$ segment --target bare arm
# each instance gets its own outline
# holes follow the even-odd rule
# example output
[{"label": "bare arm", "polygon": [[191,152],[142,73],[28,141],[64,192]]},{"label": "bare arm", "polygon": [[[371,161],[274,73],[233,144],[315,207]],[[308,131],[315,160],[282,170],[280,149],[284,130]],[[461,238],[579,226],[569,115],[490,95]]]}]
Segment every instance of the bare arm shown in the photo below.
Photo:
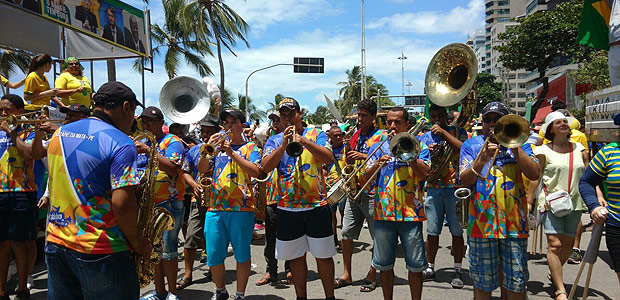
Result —
[{"label": "bare arm", "polygon": [[135,195],[135,186],[126,186],[112,191],[112,197],[111,202],[113,215],[130,247],[139,254],[143,255],[147,252],[150,243],[145,238],[138,235],[138,226],[137,222],[138,214],[137,201]]},{"label": "bare arm", "polygon": [[512,148],[511,150],[515,156],[517,164],[520,166],[522,172],[528,179],[533,180],[538,180],[540,173],[540,167],[533,158],[526,154],[522,148],[518,147],[519,148]]},{"label": "bare arm", "polygon": [[412,168],[416,177],[423,181],[427,179],[430,173],[430,166],[426,164],[423,160],[419,159],[412,160],[409,164]]},{"label": "bare arm", "polygon": [[540,172],[539,178],[535,180],[531,180],[528,187],[527,199],[528,205],[528,212],[531,211],[531,210],[534,205],[536,201],[536,193],[541,180],[542,180],[542,174],[546,160],[546,158],[544,155],[541,154],[536,156],[539,160],[539,167],[541,171]]},{"label": "bare arm", "polygon": [[47,156],[47,152],[42,143],[44,133],[42,131],[38,130],[36,131],[35,132],[35,136],[33,142],[31,146],[33,159],[41,159]]},{"label": "bare arm", "polygon": [[25,78],[20,81],[16,83],[9,82],[5,85],[9,88],[12,89],[17,89],[24,85],[25,83]]},{"label": "bare arm", "polygon": [[48,97],[52,97],[57,95],[57,93],[58,89],[52,89],[32,94],[24,94],[24,100],[29,101],[37,100],[43,98]]},{"label": "bare arm", "polygon": [[333,154],[331,150],[325,147],[317,145],[317,144],[305,138],[301,137],[299,140],[300,143],[311,152],[314,157],[321,163],[326,164],[331,164],[333,161]]}]

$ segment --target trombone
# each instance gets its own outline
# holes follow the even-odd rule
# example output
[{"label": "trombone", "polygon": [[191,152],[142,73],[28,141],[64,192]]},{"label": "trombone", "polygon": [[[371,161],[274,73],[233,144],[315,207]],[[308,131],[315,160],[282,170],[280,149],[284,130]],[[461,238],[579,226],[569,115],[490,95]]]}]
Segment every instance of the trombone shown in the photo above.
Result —
[{"label": "trombone", "polygon": [[213,144],[205,143],[201,146],[200,151],[200,155],[208,159],[212,159],[215,155],[217,151],[225,141],[231,137],[232,133],[231,128],[224,133],[224,134],[218,141]]}]

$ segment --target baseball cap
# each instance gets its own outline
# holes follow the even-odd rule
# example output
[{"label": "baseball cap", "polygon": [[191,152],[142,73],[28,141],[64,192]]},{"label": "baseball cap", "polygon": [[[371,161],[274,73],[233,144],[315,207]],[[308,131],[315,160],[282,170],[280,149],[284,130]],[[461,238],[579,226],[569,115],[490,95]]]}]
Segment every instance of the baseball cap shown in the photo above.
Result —
[{"label": "baseball cap", "polygon": [[506,115],[510,113],[508,109],[503,103],[497,102],[490,102],[484,107],[482,111],[482,115],[484,116],[489,113],[496,113],[500,115],[500,117]]},{"label": "baseball cap", "polygon": [[268,117],[268,119],[272,119],[273,120],[274,118],[278,118],[278,119],[280,118],[279,111],[275,111],[275,112],[270,113]]},{"label": "baseball cap", "polygon": [[212,114],[208,114],[200,123],[200,126],[211,127],[220,127],[219,124],[219,119],[216,115]]},{"label": "baseball cap", "polygon": [[58,110],[63,113],[67,113],[68,111],[77,112],[81,113],[87,116],[90,115],[90,109],[84,105],[77,103],[75,103],[67,107],[62,107]]},{"label": "baseball cap", "polygon": [[246,121],[245,115],[240,111],[238,110],[224,110],[224,111],[220,113],[220,119],[223,121],[225,121],[228,116],[230,116],[236,119],[240,120],[241,123],[245,123]]},{"label": "baseball cap", "polygon": [[162,111],[158,108],[154,106],[149,106],[143,110],[140,116],[140,118],[145,117],[157,119],[164,119],[164,117]]},{"label": "baseball cap", "polygon": [[94,96],[95,103],[111,103],[118,102],[131,101],[135,102],[137,106],[144,107],[137,99],[136,96],[131,89],[124,84],[120,82],[116,81],[111,81],[106,83],[105,83],[99,88]]},{"label": "baseball cap", "polygon": [[285,97],[285,98],[281,100],[278,106],[278,111],[280,111],[284,108],[286,108],[290,110],[300,111],[300,106],[298,102],[293,98],[289,97]]}]

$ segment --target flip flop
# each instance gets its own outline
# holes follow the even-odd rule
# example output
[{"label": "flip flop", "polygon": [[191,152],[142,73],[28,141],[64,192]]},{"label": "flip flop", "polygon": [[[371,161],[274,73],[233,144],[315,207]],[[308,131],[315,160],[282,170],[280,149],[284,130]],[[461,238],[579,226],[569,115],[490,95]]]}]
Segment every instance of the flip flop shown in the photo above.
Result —
[{"label": "flip flop", "polygon": [[347,286],[352,284],[348,282],[347,283],[344,279],[340,278],[336,278],[334,284],[334,288],[337,289],[342,287],[346,287]]},{"label": "flip flop", "polygon": [[361,286],[360,287],[360,292],[371,292],[375,290],[377,286],[377,284],[376,282],[372,282],[366,279],[364,279]]},{"label": "flip flop", "polygon": [[176,284],[176,288],[177,290],[181,290],[192,284],[192,278],[188,278],[184,277],[183,278],[177,281]]},{"label": "flip flop", "polygon": [[264,277],[259,280],[255,283],[256,286],[260,286],[268,284],[270,284],[277,281],[277,279],[275,279],[268,275],[265,275]]}]

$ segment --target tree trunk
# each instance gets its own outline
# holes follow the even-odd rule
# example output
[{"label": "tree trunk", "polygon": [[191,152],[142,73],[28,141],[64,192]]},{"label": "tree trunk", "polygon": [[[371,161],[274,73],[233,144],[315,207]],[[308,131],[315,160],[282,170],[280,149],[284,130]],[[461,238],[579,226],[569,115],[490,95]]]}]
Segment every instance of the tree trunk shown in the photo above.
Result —
[{"label": "tree trunk", "polygon": [[539,79],[543,84],[543,88],[535,103],[532,105],[530,119],[530,123],[533,122],[536,116],[538,110],[544,101],[549,89],[548,79],[549,78],[545,76],[546,74],[546,73],[543,68],[543,72],[539,72]]},{"label": "tree trunk", "polygon": [[[115,60],[111,59],[109,60],[107,60],[107,67],[108,81],[116,81],[116,73]],[[91,80],[93,80],[92,77]]]}]

